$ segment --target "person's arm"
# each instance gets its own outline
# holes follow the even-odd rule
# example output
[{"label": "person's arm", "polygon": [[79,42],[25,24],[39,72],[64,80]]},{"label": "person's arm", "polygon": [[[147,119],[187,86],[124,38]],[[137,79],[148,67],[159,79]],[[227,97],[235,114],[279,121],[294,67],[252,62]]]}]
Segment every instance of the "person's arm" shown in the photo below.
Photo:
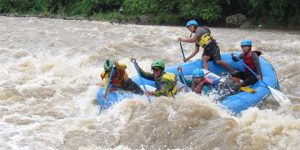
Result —
[{"label": "person's arm", "polygon": [[235,62],[239,61],[242,57],[242,54],[241,54],[237,57],[235,56],[233,52],[232,53],[232,60]]},{"label": "person's arm", "polygon": [[139,65],[137,65],[141,76],[146,79],[154,81],[155,80],[154,77],[153,73],[146,72],[139,67]]},{"label": "person's arm", "polygon": [[199,51],[199,46],[196,46],[194,51],[191,55],[186,58],[185,59],[184,61],[186,62],[187,61],[194,57]]},{"label": "person's arm", "polygon": [[141,76],[146,79],[154,81],[155,79],[154,80],[154,75],[151,73],[146,72],[142,70],[136,61],[136,59],[132,57],[130,59],[131,62],[136,63],[138,70]]},{"label": "person's arm", "polygon": [[190,87],[192,82],[192,80],[189,80],[185,78],[180,75],[179,76],[180,82],[183,83],[184,83],[184,80],[189,88]]},{"label": "person's arm", "polygon": [[204,85],[203,85],[201,93],[204,95],[208,95],[210,91],[211,87],[210,89],[210,85],[206,84]]},{"label": "person's arm", "polygon": [[258,79],[259,80],[263,79],[262,78],[261,68],[259,60],[259,58],[256,53],[252,53],[251,57],[256,67],[256,71]]}]

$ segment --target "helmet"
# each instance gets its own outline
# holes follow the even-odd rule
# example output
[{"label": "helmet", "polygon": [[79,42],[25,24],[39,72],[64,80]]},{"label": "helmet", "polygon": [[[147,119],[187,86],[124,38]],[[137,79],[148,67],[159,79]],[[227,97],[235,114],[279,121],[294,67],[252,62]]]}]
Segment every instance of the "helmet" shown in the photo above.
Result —
[{"label": "helmet", "polygon": [[193,20],[191,20],[187,22],[186,27],[188,27],[192,25],[197,26],[198,26],[198,25],[197,21]]},{"label": "helmet", "polygon": [[151,65],[152,70],[154,68],[160,67],[158,68],[164,69],[165,67],[165,65],[163,61],[161,60],[158,60],[154,61]]},{"label": "helmet", "polygon": [[192,77],[194,78],[197,77],[201,77],[201,79],[204,75],[204,72],[200,69],[196,68],[198,69],[194,69],[192,73]]},{"label": "helmet", "polygon": [[245,39],[241,42],[241,46],[250,46],[251,48],[252,44],[251,40],[247,39]]},{"label": "helmet", "polygon": [[104,70],[107,71],[111,69],[113,65],[113,61],[111,59],[107,59],[104,65]]}]

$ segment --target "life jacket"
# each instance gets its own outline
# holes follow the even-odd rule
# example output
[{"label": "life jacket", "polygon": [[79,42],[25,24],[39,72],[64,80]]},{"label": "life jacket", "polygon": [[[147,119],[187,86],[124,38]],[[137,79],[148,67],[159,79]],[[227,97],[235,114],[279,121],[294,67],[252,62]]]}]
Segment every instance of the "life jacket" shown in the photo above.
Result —
[{"label": "life jacket", "polygon": [[213,42],[213,36],[212,38],[211,33],[210,31],[207,27],[203,26],[201,27],[197,27],[205,31],[206,33],[200,37],[200,38],[197,43],[199,45],[203,48],[204,48],[212,42]]},{"label": "life jacket", "polygon": [[[116,73],[113,77],[112,75],[112,78],[110,82],[113,86],[120,88],[124,86],[123,85],[128,79],[126,75],[126,74],[125,70],[121,69],[116,69],[116,71],[115,69]],[[102,79],[107,78],[106,80],[108,80],[110,72],[103,72],[102,71],[101,76]]]},{"label": "life jacket", "polygon": [[210,85],[211,83],[211,81],[205,77],[204,76],[204,80],[202,80],[199,84],[195,85],[197,84],[193,81],[191,84],[191,87],[192,91],[198,94],[201,94],[202,90],[202,87],[206,84]]},{"label": "life jacket", "polygon": [[164,82],[166,81],[164,80],[166,80],[170,81],[172,85],[172,89],[169,89],[169,90],[166,96],[169,96],[170,97],[175,95],[177,91],[176,84],[176,76],[172,73],[166,73],[164,72],[162,76],[161,75],[160,79],[155,81],[155,84],[157,88],[156,91],[159,91],[161,88],[161,83]]},{"label": "life jacket", "polygon": [[[252,56],[253,51],[251,50],[249,51],[245,54],[242,54],[242,59],[245,64],[251,69],[255,72],[256,72],[256,67],[253,61],[251,56]],[[245,67],[245,71],[249,71],[247,67]]]}]

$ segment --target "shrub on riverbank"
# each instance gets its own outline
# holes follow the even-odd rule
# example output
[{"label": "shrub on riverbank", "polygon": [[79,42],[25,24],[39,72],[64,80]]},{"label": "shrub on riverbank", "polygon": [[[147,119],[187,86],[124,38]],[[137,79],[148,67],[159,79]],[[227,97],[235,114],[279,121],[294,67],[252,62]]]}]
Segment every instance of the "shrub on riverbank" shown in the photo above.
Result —
[{"label": "shrub on riverbank", "polygon": [[297,0],[217,0],[26,0],[0,0],[0,13],[5,14],[30,15],[38,15],[43,17],[56,16],[66,18],[80,18],[100,20],[105,20],[124,23],[129,22],[129,23],[152,24],[158,25],[162,24],[173,25],[183,25],[188,20],[195,19],[204,24],[223,26],[225,26],[225,18],[237,14],[242,14],[246,16],[252,24],[264,24],[268,26],[300,26],[300,2]]}]

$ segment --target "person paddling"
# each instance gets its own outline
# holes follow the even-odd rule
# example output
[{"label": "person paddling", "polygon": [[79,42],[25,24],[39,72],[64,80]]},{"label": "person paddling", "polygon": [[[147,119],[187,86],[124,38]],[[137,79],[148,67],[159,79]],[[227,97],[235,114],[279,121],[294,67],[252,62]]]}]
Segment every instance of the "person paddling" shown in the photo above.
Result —
[{"label": "person paddling", "polygon": [[[180,81],[184,83],[183,79],[185,82],[192,90],[194,92],[198,94],[202,94],[207,95],[209,92],[211,88],[210,85],[211,87],[212,82],[204,76],[204,72],[200,69],[197,68],[193,70],[192,75],[192,80],[189,80],[179,75]],[[180,66],[176,69],[180,72],[182,72],[182,68]]]},{"label": "person paddling", "polygon": [[236,62],[241,60],[242,61],[252,70],[257,74],[257,79],[251,72],[247,67],[244,67],[244,71],[234,72],[230,73],[233,77],[237,77],[243,80],[243,81],[241,84],[242,87],[247,86],[253,84],[259,80],[263,79],[262,78],[261,66],[260,65],[259,58],[258,56],[262,53],[259,51],[252,51],[251,49],[252,45],[252,41],[248,39],[244,39],[241,43],[241,47],[243,52],[237,57],[235,56],[233,52],[232,53],[231,55],[233,60],[234,61]]},{"label": "person paddling", "polygon": [[225,62],[221,60],[221,57],[219,48],[215,39],[212,37],[210,29],[208,27],[199,25],[197,21],[193,20],[191,20],[187,22],[186,26],[190,32],[196,34],[190,38],[183,38],[179,37],[177,40],[180,42],[193,43],[195,43],[195,49],[193,53],[188,57],[184,58],[184,62],[188,61],[189,60],[196,55],[199,51],[200,45],[204,50],[202,54],[202,59],[203,69],[209,70],[208,69],[208,62],[209,60],[213,60],[215,64],[217,64],[223,67],[230,72],[232,72],[235,70],[231,67]]},{"label": "person paddling", "polygon": [[[155,96],[165,96],[169,97],[173,96],[177,93],[176,82],[176,76],[172,73],[168,73],[164,71],[165,67],[165,65],[163,61],[161,60],[156,60],[151,64],[151,68],[153,72],[153,73],[146,72],[143,70],[138,66],[138,69],[142,77],[149,80],[154,81],[157,88],[155,91],[155,92],[146,91],[145,93],[146,95]],[[136,59],[135,58],[131,58],[131,61],[135,63],[136,61]]]},{"label": "person paddling", "polygon": [[[112,91],[116,90],[120,88],[124,90],[132,92],[136,94],[143,95],[144,91],[134,82],[129,78],[127,72],[124,70],[128,67],[124,64],[118,63],[119,62],[114,62],[110,59],[107,59],[104,64],[104,70],[101,74],[100,76],[103,81],[104,79],[104,89],[106,89],[108,84],[108,80],[109,78],[110,72],[114,64],[114,68],[112,78],[110,82],[110,84],[113,86],[108,88],[110,89],[108,90]],[[104,100],[105,99],[105,95],[103,95]]]}]

